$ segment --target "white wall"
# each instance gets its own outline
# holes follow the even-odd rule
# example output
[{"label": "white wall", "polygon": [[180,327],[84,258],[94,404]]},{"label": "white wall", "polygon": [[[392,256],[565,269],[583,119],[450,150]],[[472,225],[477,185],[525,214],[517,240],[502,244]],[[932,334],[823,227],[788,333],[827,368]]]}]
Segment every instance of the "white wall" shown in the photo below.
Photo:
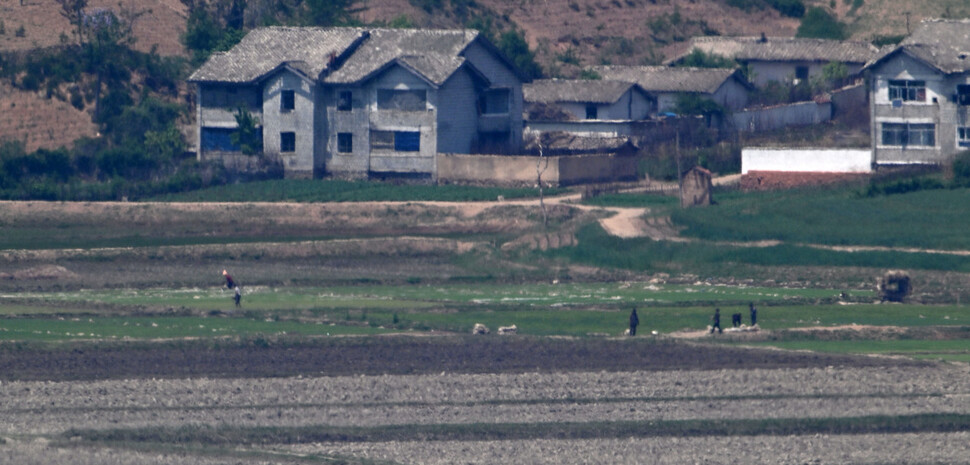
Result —
[{"label": "white wall", "polygon": [[871,172],[872,152],[868,149],[839,149],[785,148],[742,148],[742,174],[746,174],[751,171],[811,172],[858,173]]}]

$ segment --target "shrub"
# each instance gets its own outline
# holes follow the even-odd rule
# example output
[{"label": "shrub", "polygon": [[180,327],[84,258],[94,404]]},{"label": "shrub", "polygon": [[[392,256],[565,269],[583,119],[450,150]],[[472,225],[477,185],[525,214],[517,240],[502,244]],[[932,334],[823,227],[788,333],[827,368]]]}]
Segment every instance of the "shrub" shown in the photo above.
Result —
[{"label": "shrub", "polygon": [[960,186],[970,186],[970,150],[966,151],[962,151],[955,156],[952,164],[953,178],[954,184]]},{"label": "shrub", "polygon": [[801,23],[796,32],[796,37],[842,40],[846,39],[848,35],[845,24],[842,23],[823,9],[818,7],[812,7],[807,12],[802,19]]},{"label": "shrub", "polygon": [[676,66],[707,68],[735,68],[738,64],[735,60],[719,55],[713,53],[709,54],[697,48],[693,48]]},{"label": "shrub", "polygon": [[804,16],[806,11],[804,3],[800,0],[767,0],[770,6],[781,13],[782,15],[795,18],[800,18]]}]

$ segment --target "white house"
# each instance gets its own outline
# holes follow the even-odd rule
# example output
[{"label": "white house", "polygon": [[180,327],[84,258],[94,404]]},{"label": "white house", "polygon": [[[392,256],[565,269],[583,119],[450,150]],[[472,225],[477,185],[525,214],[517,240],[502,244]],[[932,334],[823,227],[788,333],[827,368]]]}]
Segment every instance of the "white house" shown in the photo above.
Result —
[{"label": "white house", "polygon": [[435,176],[435,154],[516,151],[522,144],[522,74],[476,30],[266,27],[252,30],[230,51],[213,55],[188,78],[197,90],[197,143],[199,159],[239,152],[229,136],[239,128],[234,114],[240,106],[256,118],[262,137],[263,153],[280,155],[287,177],[310,177],[328,174],[349,177],[396,173],[423,176]]},{"label": "white house", "polygon": [[759,37],[735,37],[713,36],[691,38],[684,53],[668,61],[668,65],[678,63],[695,50],[699,50],[707,54],[733,59],[748,69],[749,73],[748,79],[756,86],[763,87],[771,81],[788,84],[796,84],[802,81],[812,79],[821,74],[823,67],[832,62],[844,64],[848,75],[856,75],[861,71],[864,65],[876,55],[877,49],[867,42],[806,38],[778,37],[767,37],[763,35]]},{"label": "white house", "polygon": [[866,66],[870,87],[871,132],[874,163],[878,165],[903,164],[941,164],[950,160],[955,153],[970,148],[970,20],[924,20],[914,32],[897,46],[887,50]]}]

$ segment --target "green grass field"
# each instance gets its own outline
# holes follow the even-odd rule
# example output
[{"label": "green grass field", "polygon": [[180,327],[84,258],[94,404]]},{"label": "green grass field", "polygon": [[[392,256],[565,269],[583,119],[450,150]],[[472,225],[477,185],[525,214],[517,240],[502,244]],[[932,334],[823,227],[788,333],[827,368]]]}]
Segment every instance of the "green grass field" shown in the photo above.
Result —
[{"label": "green grass field", "polygon": [[[849,325],[892,326],[903,328],[970,328],[970,309],[960,305],[875,304],[873,292],[855,291],[849,303],[837,300],[841,290],[710,285],[667,285],[639,282],[622,283],[387,285],[330,287],[247,288],[241,309],[234,309],[229,292],[221,288],[192,289],[105,290],[18,294],[14,303],[0,307],[0,341],[51,342],[74,340],[147,340],[189,338],[316,337],[422,331],[468,333],[475,323],[483,323],[494,331],[500,326],[516,325],[521,335],[588,337],[619,336],[626,327],[630,308],[637,307],[644,337],[663,337],[675,332],[705,330],[715,306],[721,309],[723,327],[729,326],[731,313],[742,313],[744,323],[748,323],[748,302],[759,307],[759,327],[783,336],[751,342],[789,349],[855,353],[879,353],[954,360],[970,360],[970,346],[962,336],[949,340],[914,339],[870,340],[846,336],[844,340],[809,340],[784,331],[810,327],[836,328]],[[704,340],[731,343],[748,343],[736,337]]]},{"label": "green grass field", "polygon": [[[368,181],[314,180],[269,180],[219,186],[190,192],[163,195],[147,199],[145,201],[174,202],[276,202],[282,201],[313,202],[392,201],[494,201],[500,196],[508,199],[538,196],[538,191],[534,189],[462,186],[454,185],[399,185]],[[561,189],[546,189],[545,195],[556,195]]]}]

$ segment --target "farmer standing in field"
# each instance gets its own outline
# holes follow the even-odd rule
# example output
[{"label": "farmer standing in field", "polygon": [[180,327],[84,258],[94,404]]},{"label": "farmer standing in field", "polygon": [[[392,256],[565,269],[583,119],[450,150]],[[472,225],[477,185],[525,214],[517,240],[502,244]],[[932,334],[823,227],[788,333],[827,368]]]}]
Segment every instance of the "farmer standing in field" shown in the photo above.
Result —
[{"label": "farmer standing in field", "polygon": [[241,291],[239,286],[235,282],[230,274],[225,269],[221,272],[226,279],[226,287],[234,291],[234,296],[233,298],[235,305],[237,308],[241,306],[240,302],[241,300]]},{"label": "farmer standing in field", "polygon": [[639,323],[639,319],[635,307],[634,307],[630,315],[629,325],[630,323],[629,332],[629,336],[635,336],[637,327]]},{"label": "farmer standing in field", "polygon": [[723,332],[720,325],[720,317],[719,308],[716,308],[714,314],[712,318],[713,323],[711,327],[710,333],[713,334],[716,328],[719,334]]},{"label": "farmer standing in field", "polygon": [[754,306],[752,301],[749,305],[750,314],[751,326],[755,326],[757,323],[757,310],[755,306]]}]

